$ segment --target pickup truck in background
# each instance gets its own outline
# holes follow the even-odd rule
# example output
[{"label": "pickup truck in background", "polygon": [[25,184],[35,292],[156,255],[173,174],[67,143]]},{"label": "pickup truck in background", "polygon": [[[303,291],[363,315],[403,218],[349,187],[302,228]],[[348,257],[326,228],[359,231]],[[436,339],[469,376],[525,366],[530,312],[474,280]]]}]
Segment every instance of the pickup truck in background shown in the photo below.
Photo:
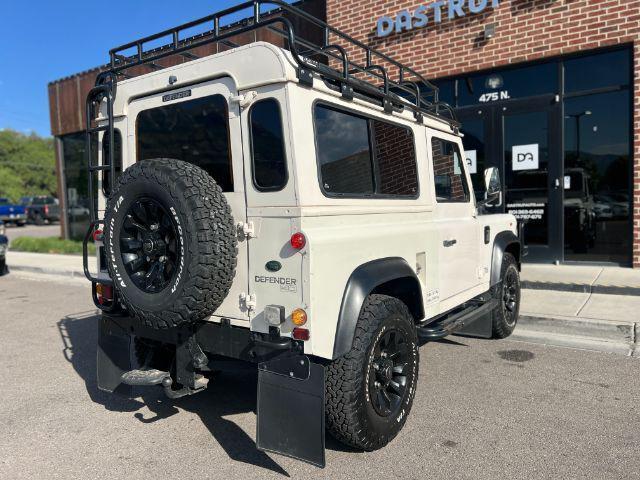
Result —
[{"label": "pickup truck in background", "polygon": [[14,224],[18,226],[25,226],[27,219],[26,211],[24,206],[11,203],[8,198],[0,197],[0,220],[7,224]]},{"label": "pickup truck in background", "polygon": [[52,196],[35,196],[33,197],[23,197],[22,203],[25,207],[26,211],[27,220],[31,223],[38,225],[42,225],[46,222],[52,223],[60,220],[60,207],[57,199]]}]

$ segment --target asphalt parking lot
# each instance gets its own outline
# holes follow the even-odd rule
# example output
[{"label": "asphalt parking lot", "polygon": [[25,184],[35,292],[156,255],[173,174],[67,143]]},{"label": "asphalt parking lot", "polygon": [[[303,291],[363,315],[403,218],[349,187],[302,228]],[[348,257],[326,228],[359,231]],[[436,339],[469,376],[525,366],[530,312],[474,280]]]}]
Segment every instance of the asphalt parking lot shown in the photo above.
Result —
[{"label": "asphalt parking lot", "polygon": [[615,355],[549,347],[511,341],[488,341],[458,338],[426,345],[421,348],[420,379],[413,409],[403,431],[388,447],[373,453],[353,452],[328,438],[327,445],[327,468],[323,470],[280,456],[261,453],[255,449],[255,369],[240,366],[219,376],[204,393],[171,402],[155,389],[141,389],[139,398],[128,400],[97,391],[95,379],[96,316],[84,281],[53,281],[51,277],[13,273],[0,279],[0,364],[4,373],[0,377],[0,478],[100,478],[422,478],[584,478],[595,479],[640,478],[639,360]]}]

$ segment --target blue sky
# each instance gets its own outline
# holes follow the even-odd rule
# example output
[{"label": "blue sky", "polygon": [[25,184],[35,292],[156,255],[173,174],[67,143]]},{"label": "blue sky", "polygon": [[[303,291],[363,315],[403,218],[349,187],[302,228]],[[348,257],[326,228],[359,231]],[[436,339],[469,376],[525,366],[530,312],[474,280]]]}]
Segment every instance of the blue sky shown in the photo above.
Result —
[{"label": "blue sky", "polygon": [[50,81],[107,63],[109,49],[130,41],[207,15],[242,2],[238,0],[214,0],[210,1],[188,0],[179,1],[157,0],[113,0],[106,2],[91,0],[32,0],[3,0],[0,17],[0,129],[9,128],[23,132],[35,132],[42,135],[50,135],[47,86]]}]

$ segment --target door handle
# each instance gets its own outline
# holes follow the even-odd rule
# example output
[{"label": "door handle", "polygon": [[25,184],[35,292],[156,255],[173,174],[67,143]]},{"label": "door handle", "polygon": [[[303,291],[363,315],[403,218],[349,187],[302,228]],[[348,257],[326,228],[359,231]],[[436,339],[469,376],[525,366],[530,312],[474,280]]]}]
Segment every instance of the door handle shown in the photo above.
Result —
[{"label": "door handle", "polygon": [[446,247],[451,247],[458,243],[456,239],[450,239],[448,240],[444,240],[443,242],[443,246]]}]

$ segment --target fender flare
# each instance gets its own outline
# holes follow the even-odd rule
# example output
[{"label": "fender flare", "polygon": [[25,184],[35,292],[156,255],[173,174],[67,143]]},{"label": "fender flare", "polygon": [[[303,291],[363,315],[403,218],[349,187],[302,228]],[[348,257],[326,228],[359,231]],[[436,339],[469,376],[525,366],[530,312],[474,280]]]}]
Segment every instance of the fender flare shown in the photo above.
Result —
[{"label": "fender flare", "polygon": [[518,264],[518,271],[521,267],[521,240],[511,231],[506,230],[497,234],[494,240],[491,263],[490,286],[492,287],[496,285],[501,281],[500,277],[502,264],[505,252],[509,249],[513,249],[515,244],[516,253],[516,260]]},{"label": "fender flare", "polygon": [[422,302],[422,290],[416,274],[404,258],[396,257],[390,257],[372,261],[361,265],[354,270],[347,281],[344,291],[336,328],[332,358],[335,359],[345,354],[351,349],[355,332],[356,325],[363,305],[368,295],[378,287],[393,280],[406,279],[418,288],[417,303],[413,309],[412,314],[422,319],[424,315],[424,308]]}]

